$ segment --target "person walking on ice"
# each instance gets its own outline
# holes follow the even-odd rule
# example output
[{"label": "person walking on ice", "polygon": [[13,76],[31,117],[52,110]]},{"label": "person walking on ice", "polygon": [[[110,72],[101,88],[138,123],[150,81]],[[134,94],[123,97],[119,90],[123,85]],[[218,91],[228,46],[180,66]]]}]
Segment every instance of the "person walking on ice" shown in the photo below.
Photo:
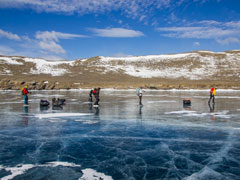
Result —
[{"label": "person walking on ice", "polygon": [[98,107],[99,106],[100,96],[100,90],[101,88],[96,89],[96,87],[93,91],[93,95],[95,96],[95,100],[94,107]]},{"label": "person walking on ice", "polygon": [[145,92],[142,88],[141,86],[140,88],[138,88],[136,89],[136,93],[139,98],[139,105],[141,105],[142,107],[143,103],[142,105],[142,100],[143,92]]},{"label": "person walking on ice", "polygon": [[212,101],[213,105],[215,103],[215,99],[216,89],[218,88],[211,88],[210,93],[210,97],[208,101],[209,105],[212,99]]},{"label": "person walking on ice", "polygon": [[24,105],[28,105],[28,94],[30,94],[32,93],[28,91],[28,87],[26,85],[22,91],[22,93],[24,97]]},{"label": "person walking on ice", "polygon": [[89,102],[93,102],[92,96],[93,94],[93,89],[91,89],[89,93]]}]

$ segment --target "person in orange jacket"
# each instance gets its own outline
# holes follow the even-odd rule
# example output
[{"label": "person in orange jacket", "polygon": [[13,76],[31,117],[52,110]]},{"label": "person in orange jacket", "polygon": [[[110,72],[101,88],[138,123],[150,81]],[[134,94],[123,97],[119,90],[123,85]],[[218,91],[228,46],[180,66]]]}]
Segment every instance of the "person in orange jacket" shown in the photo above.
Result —
[{"label": "person in orange jacket", "polygon": [[210,99],[209,97],[208,103],[210,103],[212,99],[212,104],[213,103],[215,103],[215,99],[216,91],[217,88],[211,88],[210,93]]},{"label": "person in orange jacket", "polygon": [[27,105],[28,105],[28,94],[30,94],[32,93],[28,91],[28,87],[26,85],[22,91],[22,93],[24,97],[24,104]]}]

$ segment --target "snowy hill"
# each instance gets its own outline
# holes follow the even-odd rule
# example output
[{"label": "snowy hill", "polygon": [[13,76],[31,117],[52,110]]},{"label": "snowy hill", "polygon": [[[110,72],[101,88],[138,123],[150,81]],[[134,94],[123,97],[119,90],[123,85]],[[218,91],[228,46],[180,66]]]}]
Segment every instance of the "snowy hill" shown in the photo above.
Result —
[{"label": "snowy hill", "polygon": [[145,86],[153,86],[157,88],[181,88],[188,87],[195,84],[201,88],[208,87],[208,85],[215,84],[219,86],[224,86],[239,87],[238,83],[240,79],[240,50],[234,50],[223,52],[200,51],[194,52],[177,54],[161,55],[155,55],[131,57],[96,57],[87,59],[83,59],[71,61],[51,61],[26,57],[12,56],[0,56],[0,80],[2,80],[1,87],[5,88],[7,83],[4,81],[18,81],[11,84],[19,84],[30,83],[39,84],[41,80],[45,82],[48,81],[55,89],[57,84],[64,84],[70,88],[89,87],[93,85],[97,85],[107,87],[114,87],[119,88],[124,86],[131,87],[137,86],[142,84]]}]

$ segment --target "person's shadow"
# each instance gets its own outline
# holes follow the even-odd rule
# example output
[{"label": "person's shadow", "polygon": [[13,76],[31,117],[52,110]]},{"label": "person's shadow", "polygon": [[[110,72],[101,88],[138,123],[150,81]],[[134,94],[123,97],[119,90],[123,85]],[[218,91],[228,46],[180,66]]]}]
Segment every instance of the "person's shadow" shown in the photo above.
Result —
[{"label": "person's shadow", "polygon": [[139,106],[139,115],[141,118],[142,114],[142,110],[143,106]]},{"label": "person's shadow", "polygon": [[214,102],[211,106],[211,103],[208,103],[208,104],[210,111],[211,112],[215,112],[215,106]]}]

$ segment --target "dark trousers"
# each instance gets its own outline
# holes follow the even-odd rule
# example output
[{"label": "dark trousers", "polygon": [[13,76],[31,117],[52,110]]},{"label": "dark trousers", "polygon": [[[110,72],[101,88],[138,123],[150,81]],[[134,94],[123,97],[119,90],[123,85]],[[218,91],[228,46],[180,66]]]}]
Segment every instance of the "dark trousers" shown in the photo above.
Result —
[{"label": "dark trousers", "polygon": [[93,102],[92,97],[93,96],[89,96],[89,101],[92,102]]},{"label": "dark trousers", "polygon": [[215,96],[212,94],[210,94],[210,97],[208,103],[212,102],[211,101],[211,99],[214,104],[215,102]]},{"label": "dark trousers", "polygon": [[142,94],[139,94],[139,105],[142,105]]},{"label": "dark trousers", "polygon": [[100,100],[98,96],[96,96],[95,99],[96,99],[94,105],[100,105],[98,103]]},{"label": "dark trousers", "polygon": [[28,96],[26,95],[24,95],[24,104],[28,104]]}]

